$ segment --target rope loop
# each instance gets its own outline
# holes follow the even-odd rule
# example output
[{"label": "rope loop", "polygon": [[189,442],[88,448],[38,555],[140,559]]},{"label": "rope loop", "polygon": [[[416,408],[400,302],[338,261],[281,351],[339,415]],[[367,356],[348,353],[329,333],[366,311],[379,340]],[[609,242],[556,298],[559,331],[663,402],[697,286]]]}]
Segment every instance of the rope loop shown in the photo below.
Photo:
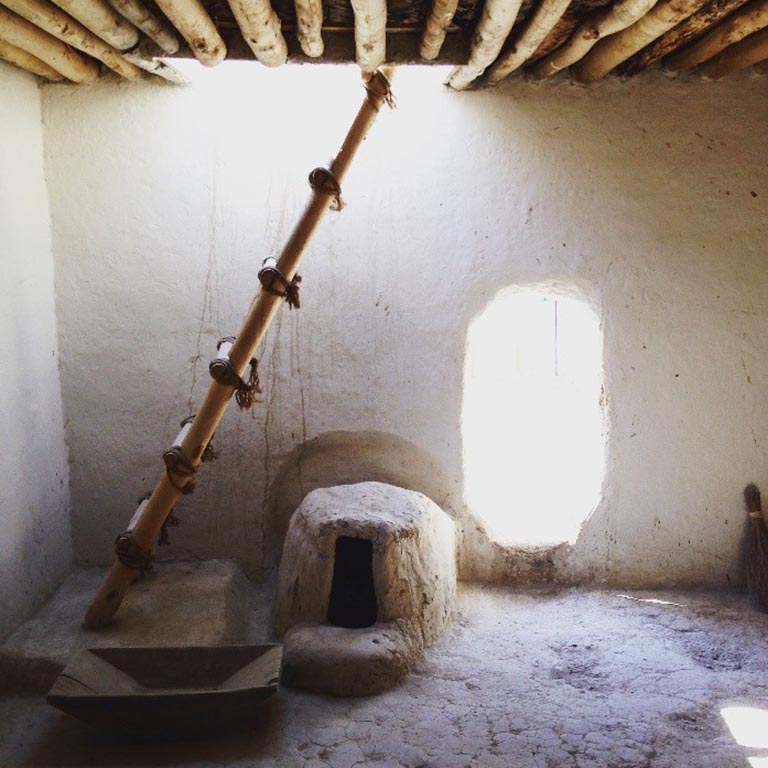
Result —
[{"label": "rope loop", "polygon": [[269,264],[264,266],[257,275],[264,290],[274,295],[285,298],[291,310],[292,308],[300,309],[300,304],[299,285],[302,279],[300,275],[296,274],[289,282],[276,265]]},{"label": "rope loop", "polygon": [[129,531],[119,535],[116,539],[114,546],[116,557],[123,565],[132,570],[138,571],[142,574],[151,568],[153,557],[151,551],[144,550],[137,544],[133,537],[132,533]]},{"label": "rope loop", "polygon": [[176,478],[180,477],[185,478],[189,478],[197,473],[197,468],[186,459],[180,446],[173,446],[164,453],[163,457],[166,467],[166,474],[169,481],[174,488],[184,495],[188,495],[194,492],[194,482],[190,481],[184,484],[177,482]]},{"label": "rope loop", "polygon": [[311,171],[308,178],[310,186],[314,190],[333,197],[331,209],[335,211],[341,211],[345,204],[341,196],[342,190],[339,182],[330,170],[322,167],[317,167]]}]

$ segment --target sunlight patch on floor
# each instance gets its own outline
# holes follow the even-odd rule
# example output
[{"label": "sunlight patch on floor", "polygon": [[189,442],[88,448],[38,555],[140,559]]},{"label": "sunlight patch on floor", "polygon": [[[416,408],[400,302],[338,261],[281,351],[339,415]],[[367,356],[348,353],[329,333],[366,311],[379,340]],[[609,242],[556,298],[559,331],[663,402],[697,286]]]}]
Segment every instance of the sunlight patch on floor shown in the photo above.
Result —
[{"label": "sunlight patch on floor", "polygon": [[[721,709],[721,714],[733,737],[740,746],[752,749],[768,749],[768,709],[751,706],[726,706]],[[768,755],[758,758],[768,760]]]}]

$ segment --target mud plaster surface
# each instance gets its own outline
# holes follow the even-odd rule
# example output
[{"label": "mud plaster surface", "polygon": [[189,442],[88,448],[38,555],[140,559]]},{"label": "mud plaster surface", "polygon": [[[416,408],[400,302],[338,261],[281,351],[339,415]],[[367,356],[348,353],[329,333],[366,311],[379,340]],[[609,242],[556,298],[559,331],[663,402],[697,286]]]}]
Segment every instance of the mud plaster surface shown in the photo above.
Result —
[{"label": "mud plaster surface", "polygon": [[[633,593],[625,598],[613,592],[508,592],[462,587],[459,598],[460,616],[453,628],[428,651],[407,683],[383,695],[361,700],[341,700],[284,689],[251,732],[195,744],[129,744],[96,733],[49,708],[37,697],[9,697],[0,702],[0,763],[4,766],[294,766],[348,768],[355,766],[431,768],[538,766],[708,766],[749,768],[748,757],[768,758],[768,751],[739,747],[719,713],[728,704],[750,705],[768,713],[768,617],[753,611],[744,597],[706,593]],[[260,639],[269,607],[259,600],[249,639]],[[643,603],[644,598],[662,599],[676,604]]]}]

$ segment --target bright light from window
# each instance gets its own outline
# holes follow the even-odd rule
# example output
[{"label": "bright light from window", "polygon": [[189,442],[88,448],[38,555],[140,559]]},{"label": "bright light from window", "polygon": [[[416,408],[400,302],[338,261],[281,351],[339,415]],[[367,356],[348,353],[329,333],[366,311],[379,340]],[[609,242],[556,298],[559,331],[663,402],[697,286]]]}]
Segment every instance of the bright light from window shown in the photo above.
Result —
[{"label": "bright light from window", "polygon": [[507,290],[496,297],[470,327],[465,365],[462,428],[464,447],[465,497],[471,511],[484,521],[491,536],[500,543],[527,546],[543,546],[575,541],[580,529],[600,500],[604,466],[604,416],[602,404],[602,340],[598,319],[588,303],[564,292],[546,289]]},{"label": "bright light from window", "polygon": [[[721,714],[735,741],[741,746],[754,749],[768,749],[768,710],[758,708],[751,706],[728,706],[721,709]],[[768,765],[768,757],[764,758],[752,758],[749,762],[764,760],[764,764],[757,762],[752,765]]]}]

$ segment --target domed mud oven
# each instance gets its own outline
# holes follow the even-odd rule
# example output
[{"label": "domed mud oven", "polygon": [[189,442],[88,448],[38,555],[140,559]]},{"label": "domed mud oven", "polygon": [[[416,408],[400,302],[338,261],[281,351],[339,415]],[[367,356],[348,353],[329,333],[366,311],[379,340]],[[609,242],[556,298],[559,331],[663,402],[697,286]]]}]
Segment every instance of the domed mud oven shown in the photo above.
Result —
[{"label": "domed mud oven", "polygon": [[363,695],[387,689],[405,678],[425,647],[434,642],[450,621],[455,611],[456,585],[455,533],[452,518],[423,494],[376,482],[317,489],[307,495],[291,519],[280,564],[274,617],[276,634],[284,638],[283,681],[289,685],[337,695]]}]

